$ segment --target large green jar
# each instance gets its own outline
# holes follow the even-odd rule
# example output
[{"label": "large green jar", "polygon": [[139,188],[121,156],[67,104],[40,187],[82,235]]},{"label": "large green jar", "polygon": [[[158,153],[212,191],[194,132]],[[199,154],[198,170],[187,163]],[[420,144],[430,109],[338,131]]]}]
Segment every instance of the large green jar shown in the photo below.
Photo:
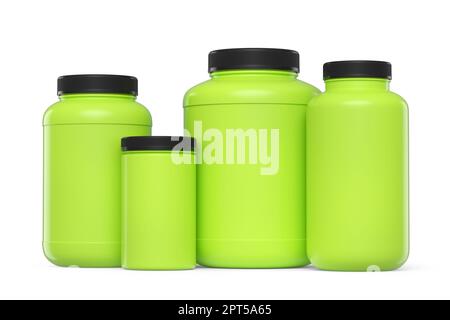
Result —
[{"label": "large green jar", "polygon": [[211,52],[209,56],[209,70],[211,79],[194,87],[187,92],[184,99],[185,127],[190,135],[195,136],[199,146],[198,158],[199,164],[197,178],[197,210],[198,215],[197,230],[197,260],[200,265],[215,267],[246,268],[263,268],[294,267],[307,265],[305,225],[305,128],[306,106],[310,99],[319,93],[316,88],[297,79],[299,68],[299,55],[296,51],[277,49],[225,49]]}]

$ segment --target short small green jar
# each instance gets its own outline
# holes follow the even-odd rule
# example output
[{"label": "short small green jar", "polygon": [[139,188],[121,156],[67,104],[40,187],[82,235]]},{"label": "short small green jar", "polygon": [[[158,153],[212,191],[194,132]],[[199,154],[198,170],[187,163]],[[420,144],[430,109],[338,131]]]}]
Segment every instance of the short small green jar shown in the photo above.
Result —
[{"label": "short small green jar", "polygon": [[194,139],[184,137],[156,136],[143,136],[122,138],[122,267],[126,269],[139,270],[176,270],[193,269],[196,265],[196,173]]}]

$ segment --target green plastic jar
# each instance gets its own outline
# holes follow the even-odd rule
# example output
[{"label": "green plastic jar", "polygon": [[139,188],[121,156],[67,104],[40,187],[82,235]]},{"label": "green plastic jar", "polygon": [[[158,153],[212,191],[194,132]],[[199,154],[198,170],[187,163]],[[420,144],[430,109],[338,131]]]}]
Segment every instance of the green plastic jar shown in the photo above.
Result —
[{"label": "green plastic jar", "polygon": [[44,133],[44,233],[43,246],[46,257],[55,264],[61,266],[100,267],[121,267],[120,184],[120,159],[121,155],[120,142],[122,137],[134,135],[150,135],[152,122],[149,111],[136,101],[137,91],[137,79],[133,77],[112,75],[73,75],[60,77],[58,81],[58,94],[60,101],[51,106],[46,112],[43,119]]},{"label": "green plastic jar", "polygon": [[197,260],[199,264],[212,267],[247,268],[274,268],[303,266],[309,264],[306,253],[305,217],[306,213],[305,194],[305,128],[306,106],[310,99],[319,93],[316,88],[297,79],[299,68],[299,55],[296,51],[279,49],[230,49],[214,51],[209,54],[209,70],[211,79],[194,87],[187,92],[184,99],[185,124],[188,134],[196,138],[198,146],[198,178],[197,182],[198,206]]},{"label": "green plastic jar", "polygon": [[122,238],[122,267],[126,269],[143,270],[176,270],[193,269],[196,265],[196,172],[194,140],[190,138],[180,137],[150,137],[129,137],[122,139]]},{"label": "green plastic jar", "polygon": [[404,264],[407,259],[409,250],[408,193],[408,108],[406,102],[398,95],[389,90],[391,75],[391,66],[388,62],[366,61],[341,61],[324,64],[324,77],[326,85],[326,92],[310,101],[307,114],[308,142],[307,154],[308,158],[307,180],[308,226],[308,254],[313,265],[324,270],[349,271],[380,271],[397,269]]}]

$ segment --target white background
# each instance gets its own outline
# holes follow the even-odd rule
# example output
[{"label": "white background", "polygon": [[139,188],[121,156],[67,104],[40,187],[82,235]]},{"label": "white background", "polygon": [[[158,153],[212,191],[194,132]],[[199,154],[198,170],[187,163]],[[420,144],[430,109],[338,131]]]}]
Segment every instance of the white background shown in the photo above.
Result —
[{"label": "white background", "polygon": [[[16,0],[0,2],[0,128],[1,132],[0,183],[0,298],[139,298],[164,299],[231,298],[235,299],[370,298],[450,298],[450,187],[450,107],[448,97],[450,67],[448,0],[408,1],[379,0],[375,1],[349,0],[292,0],[161,1],[139,0]],[[410,105],[411,211],[411,254],[408,263],[400,271],[387,273],[337,273],[316,271],[312,268],[283,270],[237,270],[201,269],[179,272],[135,272],[120,270],[65,269],[52,266],[44,257],[41,250],[42,226],[42,116],[47,106],[56,101],[56,80],[59,75],[78,73],[112,73],[136,75],[140,81],[139,101],[149,107],[154,119],[154,134],[182,134],[182,96],[188,88],[207,79],[207,55],[210,50],[228,47],[279,47],[299,50],[301,55],[301,78],[323,89],[321,70],[323,62],[341,59],[377,59],[390,61],[393,65],[392,89],[406,98]]]}]

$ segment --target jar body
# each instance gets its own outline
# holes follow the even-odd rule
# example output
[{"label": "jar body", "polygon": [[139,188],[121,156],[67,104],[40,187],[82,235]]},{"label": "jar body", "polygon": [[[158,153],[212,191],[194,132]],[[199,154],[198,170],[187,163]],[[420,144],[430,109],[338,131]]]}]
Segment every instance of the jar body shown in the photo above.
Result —
[{"label": "jar body", "polygon": [[195,268],[196,264],[196,170],[194,153],[185,153],[189,160],[185,163],[176,164],[173,160],[171,151],[128,151],[123,153],[122,160],[122,220],[122,267],[127,269],[142,270],[182,270]]},{"label": "jar body", "polygon": [[198,263],[205,266],[239,268],[274,268],[303,266],[309,263],[306,255],[305,230],[305,122],[306,103],[319,91],[313,87],[296,79],[296,73],[262,71],[246,71],[219,72],[208,81],[190,90],[185,97],[185,128],[197,139],[202,157],[199,161],[197,187],[198,192],[197,251]]},{"label": "jar body", "polygon": [[354,271],[373,271],[398,269],[406,260],[409,252],[408,201],[408,115],[407,104],[402,98],[388,90],[388,81],[381,79],[350,79],[328,79],[326,92],[310,101],[307,113],[307,218],[308,224],[307,231],[308,255],[313,265],[323,270]]},{"label": "jar body", "polygon": [[151,133],[151,118],[149,112],[141,105],[135,102],[133,96],[81,94],[63,96],[60,101],[49,108],[44,117],[44,235],[43,246],[46,257],[55,264],[61,266],[100,267],[120,267],[120,154],[120,141],[122,137],[133,135],[147,135]]}]

